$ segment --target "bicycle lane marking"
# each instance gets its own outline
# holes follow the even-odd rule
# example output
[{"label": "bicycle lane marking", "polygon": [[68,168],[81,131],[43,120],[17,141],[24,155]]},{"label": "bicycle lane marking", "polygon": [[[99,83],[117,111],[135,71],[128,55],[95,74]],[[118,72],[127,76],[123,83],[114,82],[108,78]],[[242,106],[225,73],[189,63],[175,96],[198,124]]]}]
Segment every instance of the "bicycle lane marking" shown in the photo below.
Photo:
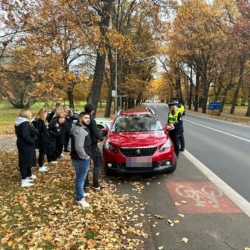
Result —
[{"label": "bicycle lane marking", "polygon": [[229,199],[216,185],[211,182],[167,182],[166,185],[174,201],[178,203],[177,208],[179,213],[187,214],[206,213],[242,213],[242,210]]},{"label": "bicycle lane marking", "polygon": [[[211,185],[213,183],[218,189],[222,191],[224,195],[221,197],[228,198],[249,217],[250,217],[250,203],[239,194],[233,189],[229,186],[221,179],[216,175],[202,163],[196,158],[186,150],[185,151],[181,153],[190,160],[194,166],[195,166],[211,181]],[[183,197],[179,195],[175,192],[177,191],[173,190],[170,192],[174,200],[175,201],[179,201]],[[192,182],[193,184],[197,183],[198,184],[200,182]],[[170,182],[165,183],[168,184],[172,182]],[[194,189],[192,186],[190,188]],[[224,201],[222,200],[218,199],[220,200],[218,201]]]}]

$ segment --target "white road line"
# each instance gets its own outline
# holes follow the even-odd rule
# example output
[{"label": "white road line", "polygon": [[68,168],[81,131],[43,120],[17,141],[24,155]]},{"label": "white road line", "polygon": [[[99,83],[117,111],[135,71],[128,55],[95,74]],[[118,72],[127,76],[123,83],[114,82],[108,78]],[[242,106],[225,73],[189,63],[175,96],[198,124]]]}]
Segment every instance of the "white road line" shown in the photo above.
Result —
[{"label": "white road line", "polygon": [[237,138],[245,141],[250,142],[250,140],[245,138],[240,137],[226,132],[212,128],[198,123],[190,121],[191,120],[185,119],[185,123],[186,121],[194,124],[195,124],[199,126],[204,127],[211,130],[224,134],[229,135],[229,136]]},{"label": "white road line", "polygon": [[221,179],[216,175],[202,163],[200,161],[187,151],[185,150],[183,153],[195,166],[213,182],[217,187],[235,203],[249,218],[250,216],[250,203],[246,200],[239,194],[233,189],[229,186]]}]

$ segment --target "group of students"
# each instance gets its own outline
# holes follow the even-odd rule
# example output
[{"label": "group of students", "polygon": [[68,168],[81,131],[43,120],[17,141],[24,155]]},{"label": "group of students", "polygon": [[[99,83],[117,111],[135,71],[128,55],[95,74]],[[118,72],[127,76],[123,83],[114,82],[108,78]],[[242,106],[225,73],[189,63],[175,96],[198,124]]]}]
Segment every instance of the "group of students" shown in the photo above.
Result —
[{"label": "group of students", "polygon": [[[99,173],[102,162],[102,158],[100,150],[98,146],[98,142],[104,140],[92,115],[95,107],[91,104],[85,104],[85,111],[80,113],[78,121],[72,128],[73,115],[73,111],[69,111],[67,106],[63,106],[57,102],[53,111],[48,118],[49,124],[46,124],[47,114],[46,110],[43,108],[40,109],[34,119],[32,119],[32,112],[29,108],[22,109],[15,122],[15,131],[17,138],[17,145],[20,171],[21,175],[21,187],[29,187],[34,185],[33,179],[37,179],[30,169],[36,165],[36,149],[39,150],[38,158],[39,172],[45,172],[49,170],[44,164],[45,154],[48,162],[54,164],[57,160],[62,158],[62,151],[70,152],[72,163],[75,169],[76,176],[75,180],[76,202],[80,205],[86,207],[90,206],[84,199],[90,194],[84,193],[84,189],[91,188],[88,177],[88,173],[91,157],[94,163],[93,174],[93,183],[92,188],[97,190],[101,189],[99,182]],[[70,137],[71,139],[71,151],[68,147]]]}]

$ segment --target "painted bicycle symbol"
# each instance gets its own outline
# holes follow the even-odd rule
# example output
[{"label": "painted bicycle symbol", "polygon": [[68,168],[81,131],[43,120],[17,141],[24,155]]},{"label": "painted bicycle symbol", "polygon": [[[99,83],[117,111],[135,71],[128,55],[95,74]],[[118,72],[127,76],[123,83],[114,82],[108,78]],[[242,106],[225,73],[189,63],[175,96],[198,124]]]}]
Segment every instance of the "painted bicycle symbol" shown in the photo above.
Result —
[{"label": "painted bicycle symbol", "polygon": [[[212,203],[214,208],[219,208],[220,206],[218,201],[217,198],[221,197],[223,194],[223,192],[217,188],[213,186],[204,186],[200,189],[202,190],[196,190],[192,188],[185,186],[182,185],[176,188],[176,192],[181,196],[192,199],[196,202],[196,206],[201,207],[207,206],[205,205],[208,203]],[[204,197],[208,199],[208,201],[206,201],[205,202]]]}]

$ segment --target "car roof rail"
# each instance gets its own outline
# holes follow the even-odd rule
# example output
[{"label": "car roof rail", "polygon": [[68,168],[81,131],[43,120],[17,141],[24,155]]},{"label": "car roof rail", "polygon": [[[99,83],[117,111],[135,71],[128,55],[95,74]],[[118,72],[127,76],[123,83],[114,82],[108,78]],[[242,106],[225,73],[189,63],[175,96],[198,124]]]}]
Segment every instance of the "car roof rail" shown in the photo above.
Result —
[{"label": "car roof rail", "polygon": [[118,111],[117,116],[121,115],[123,112],[122,108],[121,110]]},{"label": "car roof rail", "polygon": [[155,113],[153,109],[149,108],[147,109],[151,114],[155,115]]}]

